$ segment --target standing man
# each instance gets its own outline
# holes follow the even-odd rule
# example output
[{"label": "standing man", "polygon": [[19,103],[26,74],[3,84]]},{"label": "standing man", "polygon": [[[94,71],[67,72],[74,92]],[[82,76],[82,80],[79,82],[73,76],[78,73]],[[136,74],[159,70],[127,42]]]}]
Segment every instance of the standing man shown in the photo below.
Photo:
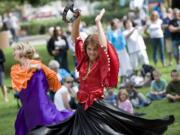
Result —
[{"label": "standing man", "polygon": [[174,52],[174,56],[176,60],[177,68],[177,70],[180,70],[180,60],[179,56],[180,57],[179,53],[180,53],[179,49],[180,45],[180,10],[178,9],[174,9],[174,18],[171,22],[170,20],[169,27],[169,29],[171,33],[172,37],[172,41]]},{"label": "standing man", "polygon": [[2,91],[3,97],[5,102],[8,102],[7,93],[7,89],[4,83],[4,67],[5,57],[2,49],[0,49],[0,86]]}]

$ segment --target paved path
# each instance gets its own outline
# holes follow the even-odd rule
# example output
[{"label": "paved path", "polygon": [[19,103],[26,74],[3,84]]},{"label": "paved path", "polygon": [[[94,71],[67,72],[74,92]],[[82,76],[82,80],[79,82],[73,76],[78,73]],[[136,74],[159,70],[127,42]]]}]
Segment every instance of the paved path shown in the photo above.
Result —
[{"label": "paved path", "polygon": [[30,42],[31,45],[46,45],[48,40],[50,37],[49,35],[36,35],[34,36],[30,36],[20,37],[19,40],[21,42]]}]

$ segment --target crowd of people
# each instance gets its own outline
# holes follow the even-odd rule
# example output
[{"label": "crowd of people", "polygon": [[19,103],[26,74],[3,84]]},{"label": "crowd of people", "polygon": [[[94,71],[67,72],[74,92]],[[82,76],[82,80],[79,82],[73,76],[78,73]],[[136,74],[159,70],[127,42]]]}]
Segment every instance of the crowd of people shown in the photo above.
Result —
[{"label": "crowd of people", "polygon": [[[62,32],[59,36],[56,28],[55,28],[52,36],[53,38],[55,32],[57,35],[52,42],[53,48],[48,44],[47,48],[49,53],[54,56],[55,59],[49,62],[48,66],[44,65],[38,57],[36,52],[30,44],[22,43],[15,44],[13,47],[14,59],[19,63],[12,66],[11,71],[12,85],[13,89],[17,91],[22,104],[17,116],[15,124],[15,129],[16,135],[23,135],[28,134],[33,135],[58,134],[70,134],[74,135],[85,134],[89,135],[96,134],[156,134],[162,134],[168,126],[174,122],[174,116],[168,116],[167,118],[161,119],[148,120],[134,115],[133,106],[131,102],[135,99],[134,95],[139,98],[139,102],[143,101],[142,105],[149,104],[149,103],[141,94],[137,92],[133,86],[129,86],[128,92],[124,89],[120,89],[116,100],[114,100],[113,91],[107,89],[117,87],[118,79],[119,65],[118,54],[112,44],[107,39],[101,23],[101,19],[105,12],[103,8],[95,19],[98,34],[91,34],[83,41],[80,35],[80,25],[81,15],[79,11],[74,12],[78,19],[73,22],[71,36],[72,36],[72,40],[75,44],[75,51],[77,63],[77,70],[79,73],[78,79],[70,74],[62,75],[60,71],[63,67],[61,62],[57,56],[61,53],[61,49],[65,47],[67,43],[65,37],[63,40]],[[107,90],[111,96],[109,99],[109,103],[106,102],[107,97],[103,100],[105,90]],[[128,93],[132,93],[132,99],[130,102]],[[76,81],[77,86],[73,86],[74,81]],[[169,94],[169,97],[174,96]],[[138,104],[135,101],[134,104]],[[48,91],[49,97],[47,94]]]},{"label": "crowd of people", "polygon": [[[54,27],[51,32],[51,36],[47,43],[47,51],[53,58],[47,66],[42,63],[40,57],[31,45],[24,43],[20,43],[13,46],[14,58],[19,64],[13,65],[11,69],[12,87],[17,92],[22,103],[22,106],[17,116],[15,127],[17,135],[23,135],[27,133],[31,135],[42,134],[55,134],[73,134],[71,135],[85,134],[81,127],[86,129],[86,135],[97,134],[115,134],[119,133],[126,134],[162,134],[168,125],[173,123],[174,117],[170,116],[166,119],[158,119],[153,121],[149,121],[140,117],[136,117],[134,108],[145,107],[149,105],[155,100],[161,100],[166,99],[170,102],[180,101],[180,80],[179,76],[180,66],[180,22],[180,9],[168,9],[165,16],[154,10],[149,17],[147,16],[147,20],[142,19],[138,12],[132,12],[120,19],[116,18],[110,21],[106,31],[102,28],[101,20],[105,11],[103,10],[96,16],[95,21],[98,34],[93,34],[89,35],[88,30],[85,26],[80,25],[80,21],[81,15],[79,11],[75,12],[76,19],[66,33],[59,27]],[[172,65],[172,52],[173,52],[177,67],[170,72],[171,80],[168,84],[161,76],[161,72],[155,68],[158,61],[158,50],[159,50],[162,67],[165,68]],[[144,41],[144,33],[148,33],[151,41],[152,57],[155,67],[150,64],[146,45]],[[0,83],[5,101],[8,101],[6,89],[3,82],[3,75],[4,71],[3,66],[5,59],[2,52],[1,64],[0,70],[2,73]],[[73,58],[73,63],[76,68],[71,72],[69,68],[68,55],[68,48],[72,53]],[[143,87],[146,86],[151,86],[146,95],[138,91],[138,87]],[[167,65],[165,58],[165,44],[169,60]],[[112,89],[115,87],[117,88],[116,92]],[[32,111],[34,114],[32,117]]]},{"label": "crowd of people", "polygon": [[[172,66],[172,55],[173,53],[176,63],[176,68],[172,71],[176,71],[178,76],[180,70],[179,67],[180,62],[179,57],[180,52],[179,50],[180,40],[179,31],[179,27],[180,10],[168,8],[166,12],[165,11],[161,12],[155,8],[151,12],[150,16],[146,15],[143,19],[141,16],[141,12],[134,11],[132,10],[128,15],[120,19],[116,18],[111,20],[107,26],[106,36],[108,40],[114,47],[117,53],[119,60],[120,65],[119,72],[119,88],[117,89],[125,89],[130,102],[134,108],[137,108],[147,106],[153,101],[163,99],[167,97],[169,100],[169,90],[167,90],[169,86],[165,80],[161,78],[161,73],[156,68],[158,60],[158,51],[159,53],[162,67]],[[60,28],[55,27],[51,38],[48,42],[47,46],[49,54],[53,56],[58,61],[57,57],[59,57],[63,60],[58,64],[62,65],[60,69],[63,68],[69,73],[69,70],[66,65],[67,65],[67,51],[66,56],[62,56],[63,53],[62,48],[66,52],[69,47],[74,57],[75,48],[74,44],[68,34],[72,29],[70,24],[67,34]],[[118,90],[120,94],[116,94],[113,90],[108,90],[105,97],[105,101],[115,106],[118,106],[119,100],[121,90]],[[152,57],[155,67],[151,66],[149,62],[149,58],[146,45],[144,41],[144,36],[149,36],[151,41],[148,49],[152,49]],[[84,22],[83,25],[80,25],[80,33],[85,40],[90,30],[84,26]],[[136,90],[136,87],[143,87],[145,86],[151,86],[150,91],[145,95],[144,95]],[[77,85],[78,77],[74,73],[70,73],[71,77],[73,77]],[[168,63],[165,57],[165,49],[168,57]],[[62,34],[64,38],[64,42],[62,44],[61,40]],[[77,61],[78,60],[74,59],[74,65],[77,66]],[[54,38],[56,34],[56,37],[59,30],[59,38]],[[59,52],[59,55],[54,55],[53,52]],[[58,47],[60,43],[62,47],[60,50]],[[49,43],[53,40],[51,39],[56,39],[53,43]],[[133,9],[132,5],[130,5],[130,9]],[[175,87],[171,87],[173,92]],[[178,93],[175,89],[175,93],[178,95]]]}]

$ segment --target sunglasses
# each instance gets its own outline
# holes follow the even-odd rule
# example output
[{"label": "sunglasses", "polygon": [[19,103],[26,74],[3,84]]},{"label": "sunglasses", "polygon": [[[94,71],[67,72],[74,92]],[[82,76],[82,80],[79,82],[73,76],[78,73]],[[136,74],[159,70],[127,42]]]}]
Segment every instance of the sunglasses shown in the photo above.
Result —
[{"label": "sunglasses", "polygon": [[73,81],[66,81],[66,83],[73,83]]}]

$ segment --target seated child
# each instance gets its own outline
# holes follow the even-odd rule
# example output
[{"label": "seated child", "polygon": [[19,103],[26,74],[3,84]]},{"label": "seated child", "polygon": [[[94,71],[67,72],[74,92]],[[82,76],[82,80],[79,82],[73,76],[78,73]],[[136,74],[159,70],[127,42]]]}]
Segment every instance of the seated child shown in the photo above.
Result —
[{"label": "seated child", "polygon": [[131,103],[128,98],[128,93],[125,89],[121,89],[118,94],[117,101],[117,106],[118,108],[130,113],[133,113],[133,107]]},{"label": "seated child", "polygon": [[113,89],[108,89],[106,92],[105,99],[104,97],[105,102],[106,102],[114,106],[116,106],[116,103],[117,99],[116,101],[117,97],[114,92]]},{"label": "seated child", "polygon": [[133,106],[133,107],[137,108],[147,106],[152,102],[146,98],[145,97],[143,94],[137,91],[133,83],[133,82],[130,81],[126,83],[126,89],[128,93],[129,97],[129,99],[131,102]]},{"label": "seated child", "polygon": [[178,74],[177,70],[172,70],[171,73],[171,80],[168,85],[166,89],[167,91],[167,96],[166,96],[168,100],[172,102],[179,101],[180,101],[180,83],[179,72]]},{"label": "seated child", "polygon": [[147,95],[148,98],[152,100],[158,100],[162,99],[166,97],[166,85],[167,85],[165,80],[161,78],[161,75],[159,71],[155,70],[154,72],[153,70],[153,75],[154,79],[151,83],[151,90]]}]

